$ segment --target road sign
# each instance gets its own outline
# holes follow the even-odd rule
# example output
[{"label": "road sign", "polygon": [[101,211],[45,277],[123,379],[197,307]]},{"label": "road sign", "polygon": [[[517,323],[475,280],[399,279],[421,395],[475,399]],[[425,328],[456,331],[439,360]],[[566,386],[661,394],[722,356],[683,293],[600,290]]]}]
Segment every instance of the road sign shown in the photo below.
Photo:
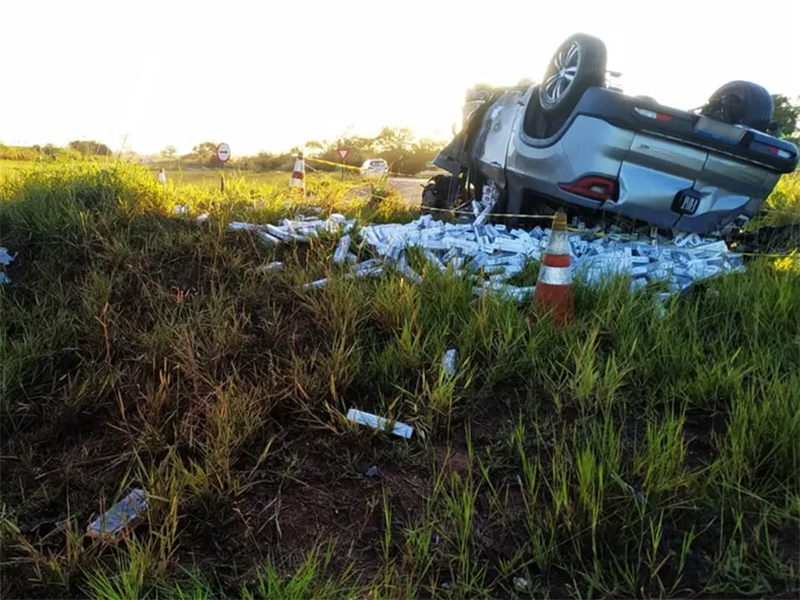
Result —
[{"label": "road sign", "polygon": [[230,159],[231,153],[230,147],[226,143],[222,143],[217,146],[216,150],[216,154],[219,161],[223,163],[227,162]]},{"label": "road sign", "polygon": [[342,181],[344,181],[344,173],[345,169],[344,167],[346,160],[347,157],[350,151],[350,149],[343,148],[339,148],[337,151],[341,159],[343,167],[342,168]]}]

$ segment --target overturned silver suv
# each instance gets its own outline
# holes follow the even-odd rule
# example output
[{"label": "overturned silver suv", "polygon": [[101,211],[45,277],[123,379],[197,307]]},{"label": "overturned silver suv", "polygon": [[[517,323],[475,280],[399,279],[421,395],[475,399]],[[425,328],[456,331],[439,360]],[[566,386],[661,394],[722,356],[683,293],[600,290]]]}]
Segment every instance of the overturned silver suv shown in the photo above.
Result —
[{"label": "overturned silver suv", "polygon": [[762,86],[736,80],[715,91],[705,106],[691,113],[661,105],[652,98],[627,96],[607,83],[606,50],[602,41],[586,34],[574,34],[562,44],[551,59],[541,85],[521,85],[513,88],[473,90],[468,94],[463,128],[433,162],[451,174],[432,179],[423,194],[423,205],[451,209],[456,203],[477,197],[490,181],[498,192],[494,213],[539,214],[562,208],[586,218],[596,217],[698,233],[718,232],[733,222],[744,222],[757,213],[783,173],[794,171],[798,162],[798,147],[775,136],[772,98]]}]

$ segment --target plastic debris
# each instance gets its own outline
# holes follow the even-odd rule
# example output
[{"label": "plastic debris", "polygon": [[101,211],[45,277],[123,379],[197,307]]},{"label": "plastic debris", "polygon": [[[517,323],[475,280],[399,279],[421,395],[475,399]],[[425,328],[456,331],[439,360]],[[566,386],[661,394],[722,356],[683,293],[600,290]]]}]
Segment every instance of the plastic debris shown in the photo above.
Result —
[{"label": "plastic debris", "polygon": [[457,366],[457,350],[453,348],[446,351],[446,352],[443,358],[442,368],[444,373],[449,376],[453,376],[456,374]]},{"label": "plastic debris", "polygon": [[[6,267],[15,260],[17,254],[10,254],[6,248],[0,246],[0,266]],[[0,285],[8,284],[12,280],[4,273],[0,271]]]},{"label": "plastic debris", "polygon": [[267,233],[262,231],[258,231],[257,234],[259,241],[268,246],[276,246],[280,244],[281,240]]},{"label": "plastic debris", "polygon": [[115,504],[103,515],[98,517],[88,525],[86,533],[89,537],[98,538],[115,543],[127,537],[131,530],[144,521],[144,512],[148,504],[148,493],[141,489],[134,489],[124,498]]},{"label": "plastic debris", "polygon": [[[274,245],[286,242],[307,241],[322,232],[337,232],[343,234],[334,254],[334,263],[348,262],[354,270],[345,277],[379,276],[390,266],[408,280],[419,284],[423,277],[410,266],[406,254],[410,248],[419,248],[431,267],[444,271],[450,268],[456,276],[473,279],[475,295],[494,294],[520,303],[530,300],[535,288],[514,286],[510,281],[522,272],[527,260],[539,260],[549,241],[550,230],[537,225],[529,231],[486,222],[497,198],[497,189],[487,183],[480,201],[474,200],[472,222],[451,223],[436,220],[428,213],[407,224],[394,223],[366,225],[357,233],[363,245],[368,246],[378,258],[358,264],[356,255],[349,251],[353,241],[349,234],[356,222],[336,213],[325,219],[303,217],[301,221],[285,219],[278,225],[257,225],[246,223],[229,223],[229,229],[253,229],[264,243]],[[714,275],[744,270],[743,257],[729,251],[724,240],[679,232],[671,239],[660,235],[658,229],[652,228],[649,234],[628,234],[615,225],[605,232],[598,226],[590,228],[577,220],[569,237],[574,278],[590,286],[602,285],[610,277],[625,275],[631,277],[631,290],[635,291],[653,281],[665,282],[672,296],[696,282]],[[326,279],[304,285],[305,289],[321,287]]]},{"label": "plastic debris", "polygon": [[189,207],[185,205],[182,205],[178,204],[180,205],[175,205],[173,208],[173,214],[180,215],[184,215],[189,213],[190,211]]},{"label": "plastic debris", "polygon": [[241,230],[258,231],[264,228],[262,226],[257,224],[240,222],[230,222],[228,225],[228,229],[235,230]]},{"label": "plastic debris", "polygon": [[322,287],[327,284],[327,278],[322,278],[324,279],[317,280],[313,282],[303,285],[303,289],[306,290]]},{"label": "plastic debris", "polygon": [[368,478],[370,478],[374,477],[378,475],[379,471],[377,466],[373,465],[374,466],[371,466],[365,471],[364,476]]},{"label": "plastic debris", "polygon": [[201,213],[197,218],[197,223],[200,224],[205,223],[208,219],[210,215],[207,213]]},{"label": "plastic debris", "polygon": [[[366,225],[360,231],[361,238],[384,260],[395,263],[399,271],[411,280],[418,280],[420,276],[409,272],[402,253],[408,248],[419,247],[430,263],[436,264],[434,257],[442,264],[454,264],[456,275],[480,279],[474,270],[490,274],[489,280],[474,288],[477,294],[491,292],[523,302],[530,298],[534,288],[519,288],[507,282],[522,271],[527,259],[539,260],[549,240],[550,230],[537,226],[530,231],[519,229],[508,230],[505,226],[480,223],[448,223],[434,220],[431,215],[425,215],[407,224]],[[576,278],[591,286],[601,285],[609,277],[628,274],[631,278],[631,289],[636,290],[651,281],[665,281],[672,294],[677,293],[695,281],[722,273],[743,270],[742,257],[728,251],[724,241],[691,234],[677,234],[673,240],[658,236],[626,234],[618,227],[612,227],[605,236],[599,226],[589,229],[579,221],[577,228],[581,231],[569,233],[573,271]],[[463,271],[464,264],[474,271]]]},{"label": "plastic debris", "polygon": [[5,247],[0,247],[0,265],[7,266],[16,258],[17,254],[11,255]]},{"label": "plastic debris", "polygon": [[344,261],[347,257],[351,241],[350,235],[344,235],[340,240],[334,253],[333,262],[336,263],[340,263]]},{"label": "plastic debris", "polygon": [[513,584],[516,589],[521,591],[529,588],[530,584],[529,580],[521,577],[513,577]]},{"label": "plastic debris", "polygon": [[391,433],[400,437],[407,438],[411,438],[413,434],[413,427],[409,425],[399,422],[393,422],[383,417],[381,417],[352,408],[347,412],[347,419],[352,422],[370,427],[383,431],[387,431],[392,424]]},{"label": "plastic debris", "polygon": [[272,262],[257,268],[258,271],[263,272],[275,272],[283,269],[285,263],[276,261],[277,262]]}]

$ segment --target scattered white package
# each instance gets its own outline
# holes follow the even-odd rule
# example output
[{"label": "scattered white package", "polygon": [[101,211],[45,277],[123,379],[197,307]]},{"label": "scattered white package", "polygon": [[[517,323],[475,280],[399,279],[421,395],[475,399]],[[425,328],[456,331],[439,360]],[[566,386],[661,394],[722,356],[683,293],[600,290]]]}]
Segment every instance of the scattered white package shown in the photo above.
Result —
[{"label": "scattered white package", "polygon": [[5,247],[0,247],[0,265],[7,266],[16,258],[17,254],[11,255]]},{"label": "scattered white package", "polygon": [[[538,225],[530,231],[486,223],[497,196],[496,190],[486,189],[483,200],[471,203],[474,213],[473,223],[450,223],[436,220],[428,213],[407,224],[392,223],[365,225],[358,232],[362,244],[368,245],[379,258],[356,264],[355,256],[349,251],[352,241],[347,233],[355,226],[355,221],[338,214],[331,215],[328,219],[284,220],[280,226],[230,223],[230,229],[255,229],[264,243],[276,245],[282,242],[305,241],[323,231],[344,233],[333,256],[336,263],[346,260],[352,264],[355,276],[377,275],[383,272],[381,265],[391,265],[408,279],[418,282],[422,279],[408,264],[406,250],[418,247],[430,264],[444,271],[446,265],[452,264],[457,275],[472,278],[476,285],[476,293],[492,292],[522,302],[527,301],[533,288],[520,288],[512,284],[513,278],[523,272],[526,259],[540,260],[549,240],[550,230]],[[576,279],[590,286],[601,285],[613,275],[630,275],[631,289],[635,290],[652,281],[665,281],[671,293],[677,293],[699,280],[723,273],[744,270],[741,257],[729,252],[724,241],[695,234],[676,233],[673,239],[655,235],[627,234],[617,226],[604,233],[600,227],[587,228],[578,221],[577,231],[569,234],[573,272]],[[306,289],[324,285],[325,279],[305,285]],[[466,265],[483,273],[460,270]],[[492,285],[487,286],[481,283],[488,276]]]},{"label": "scattered white package", "polygon": [[283,269],[285,263],[276,261],[277,262],[272,262],[262,266],[257,269],[262,272],[275,272]]},{"label": "scattered white package", "polygon": [[141,489],[134,489],[124,498],[115,504],[102,515],[93,520],[88,526],[86,533],[89,537],[104,539],[115,543],[125,538],[132,529],[144,520],[144,512],[148,504],[148,493]]},{"label": "scattered white package", "polygon": [[344,261],[347,257],[351,241],[350,235],[344,235],[340,240],[338,244],[334,253],[333,262],[336,263],[340,263]]},{"label": "scattered white package", "polygon": [[[370,427],[377,430],[386,431],[391,423],[388,419],[381,417],[352,408],[347,412],[347,419],[352,422]],[[413,434],[413,427],[409,425],[399,422],[394,422],[391,433],[400,437],[407,438],[411,438]]]},{"label": "scattered white package", "polygon": [[453,376],[456,374],[457,366],[457,350],[454,348],[447,350],[443,358],[443,363],[442,368],[445,374],[449,376]]},{"label": "scattered white package", "polygon": [[[6,248],[0,246],[0,266],[7,266],[16,258],[17,254],[11,255]],[[11,279],[4,273],[0,271],[0,285],[4,285],[10,283]]]}]

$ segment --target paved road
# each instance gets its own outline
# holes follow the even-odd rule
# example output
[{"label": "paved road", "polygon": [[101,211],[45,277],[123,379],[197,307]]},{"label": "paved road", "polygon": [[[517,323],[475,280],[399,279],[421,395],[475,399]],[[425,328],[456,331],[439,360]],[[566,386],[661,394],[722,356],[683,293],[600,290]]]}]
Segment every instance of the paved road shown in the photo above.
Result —
[{"label": "paved road", "polygon": [[427,180],[414,178],[391,178],[390,181],[394,188],[410,203],[419,204],[421,203],[422,191],[423,187]]}]

